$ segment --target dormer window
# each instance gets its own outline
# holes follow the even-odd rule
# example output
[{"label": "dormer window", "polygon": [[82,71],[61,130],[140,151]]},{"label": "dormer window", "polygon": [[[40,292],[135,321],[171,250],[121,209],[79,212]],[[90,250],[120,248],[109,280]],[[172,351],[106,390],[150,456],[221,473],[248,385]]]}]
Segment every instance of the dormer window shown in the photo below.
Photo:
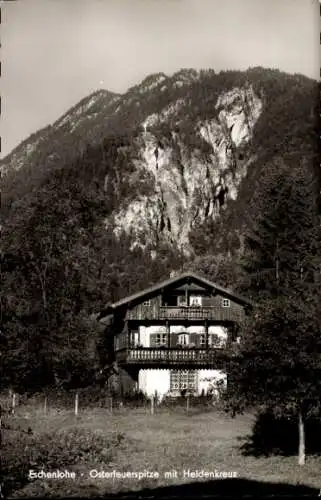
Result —
[{"label": "dormer window", "polygon": [[223,298],[222,301],[222,307],[230,307],[230,299]]},{"label": "dormer window", "polygon": [[151,305],[151,300],[150,299],[143,302],[144,307],[145,306],[151,306],[152,304]]}]

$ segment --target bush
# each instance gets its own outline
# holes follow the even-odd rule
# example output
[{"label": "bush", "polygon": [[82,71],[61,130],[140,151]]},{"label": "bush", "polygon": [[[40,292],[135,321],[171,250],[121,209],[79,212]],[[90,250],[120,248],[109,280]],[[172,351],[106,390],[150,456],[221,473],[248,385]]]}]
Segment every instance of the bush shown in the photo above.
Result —
[{"label": "bush", "polygon": [[[160,407],[171,408],[186,408],[187,404],[187,399],[186,395],[175,396],[167,395],[160,403]],[[205,395],[203,396],[199,396],[189,395],[189,408],[200,407],[206,407],[213,406],[213,397]]]},{"label": "bush", "polygon": [[[242,445],[242,450],[245,455],[261,456],[278,455],[289,456],[298,454],[298,424],[296,416],[276,416],[270,411],[264,411],[259,413],[253,426],[252,433],[248,438],[246,443]],[[314,417],[306,420],[305,424],[306,454],[320,454],[321,448],[321,421],[320,417]]]},{"label": "bush", "polygon": [[113,458],[116,449],[124,439],[124,434],[112,433],[107,436],[101,432],[91,430],[84,428],[76,428],[64,429],[50,434],[36,435],[18,428],[12,429],[7,426],[3,432],[2,447],[2,476],[1,481],[4,486],[5,494],[23,487],[28,481],[28,474],[30,469],[39,470],[44,469],[48,470],[61,469],[68,466],[72,466],[85,461],[98,461],[104,463],[110,462]]},{"label": "bush", "polygon": [[135,392],[129,393],[123,396],[123,403],[127,406],[125,407],[134,408],[145,407],[150,404],[150,400],[142,391],[139,391]]}]

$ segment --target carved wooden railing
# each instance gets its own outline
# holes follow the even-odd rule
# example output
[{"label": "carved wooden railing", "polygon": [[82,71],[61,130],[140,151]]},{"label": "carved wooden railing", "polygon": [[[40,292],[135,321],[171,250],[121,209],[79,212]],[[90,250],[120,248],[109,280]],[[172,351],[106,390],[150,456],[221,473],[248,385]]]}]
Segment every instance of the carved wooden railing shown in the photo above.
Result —
[{"label": "carved wooden railing", "polygon": [[216,306],[208,307],[171,307],[163,306],[156,310],[150,306],[145,306],[138,312],[134,310],[128,312],[127,319],[131,320],[135,319],[158,320],[205,320],[205,319],[217,321],[227,321],[240,322],[244,319],[244,315],[243,311],[232,308],[214,307]]},{"label": "carved wooden railing", "polygon": [[236,346],[232,346],[232,348],[214,348],[206,349],[162,348],[137,348],[123,349],[116,352],[116,357],[117,361],[129,363],[153,363],[157,364],[176,363],[187,363],[206,364],[216,360],[219,355],[231,353],[237,351]]}]

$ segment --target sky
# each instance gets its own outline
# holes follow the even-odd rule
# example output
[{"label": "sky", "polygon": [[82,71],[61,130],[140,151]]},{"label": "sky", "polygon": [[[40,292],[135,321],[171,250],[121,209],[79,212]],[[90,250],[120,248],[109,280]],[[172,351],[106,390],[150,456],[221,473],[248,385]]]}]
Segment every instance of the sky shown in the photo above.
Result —
[{"label": "sky", "polygon": [[159,72],[170,74],[182,68],[240,69],[256,66],[270,67],[291,73],[300,73],[315,79],[320,77],[320,21],[318,0],[17,0],[0,2],[2,12],[1,29],[1,73],[0,86],[2,110],[0,128],[3,157],[32,133],[53,122],[82,98],[101,88],[117,92],[125,92],[128,87],[138,83],[150,73]]}]

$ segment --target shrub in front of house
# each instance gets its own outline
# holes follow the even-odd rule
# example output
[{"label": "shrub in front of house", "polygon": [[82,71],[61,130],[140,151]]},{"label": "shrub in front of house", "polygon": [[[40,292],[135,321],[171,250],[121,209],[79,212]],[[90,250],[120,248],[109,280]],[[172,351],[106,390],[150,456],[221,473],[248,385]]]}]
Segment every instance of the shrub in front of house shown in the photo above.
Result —
[{"label": "shrub in front of house", "polygon": [[8,495],[12,492],[21,488],[29,482],[28,477],[30,470],[39,471],[43,469],[49,471],[71,467],[77,464],[88,461],[96,461],[102,463],[107,463],[113,460],[117,448],[125,438],[123,434],[113,432],[106,435],[101,431],[93,431],[89,429],[73,427],[49,433],[39,435],[6,425],[3,433],[2,440],[1,481],[3,485],[4,494]]},{"label": "shrub in front of house", "polygon": [[125,394],[124,394],[122,398],[121,399],[122,402],[126,408],[138,408],[145,407],[149,405],[150,405],[150,398],[141,391],[131,391]]}]

